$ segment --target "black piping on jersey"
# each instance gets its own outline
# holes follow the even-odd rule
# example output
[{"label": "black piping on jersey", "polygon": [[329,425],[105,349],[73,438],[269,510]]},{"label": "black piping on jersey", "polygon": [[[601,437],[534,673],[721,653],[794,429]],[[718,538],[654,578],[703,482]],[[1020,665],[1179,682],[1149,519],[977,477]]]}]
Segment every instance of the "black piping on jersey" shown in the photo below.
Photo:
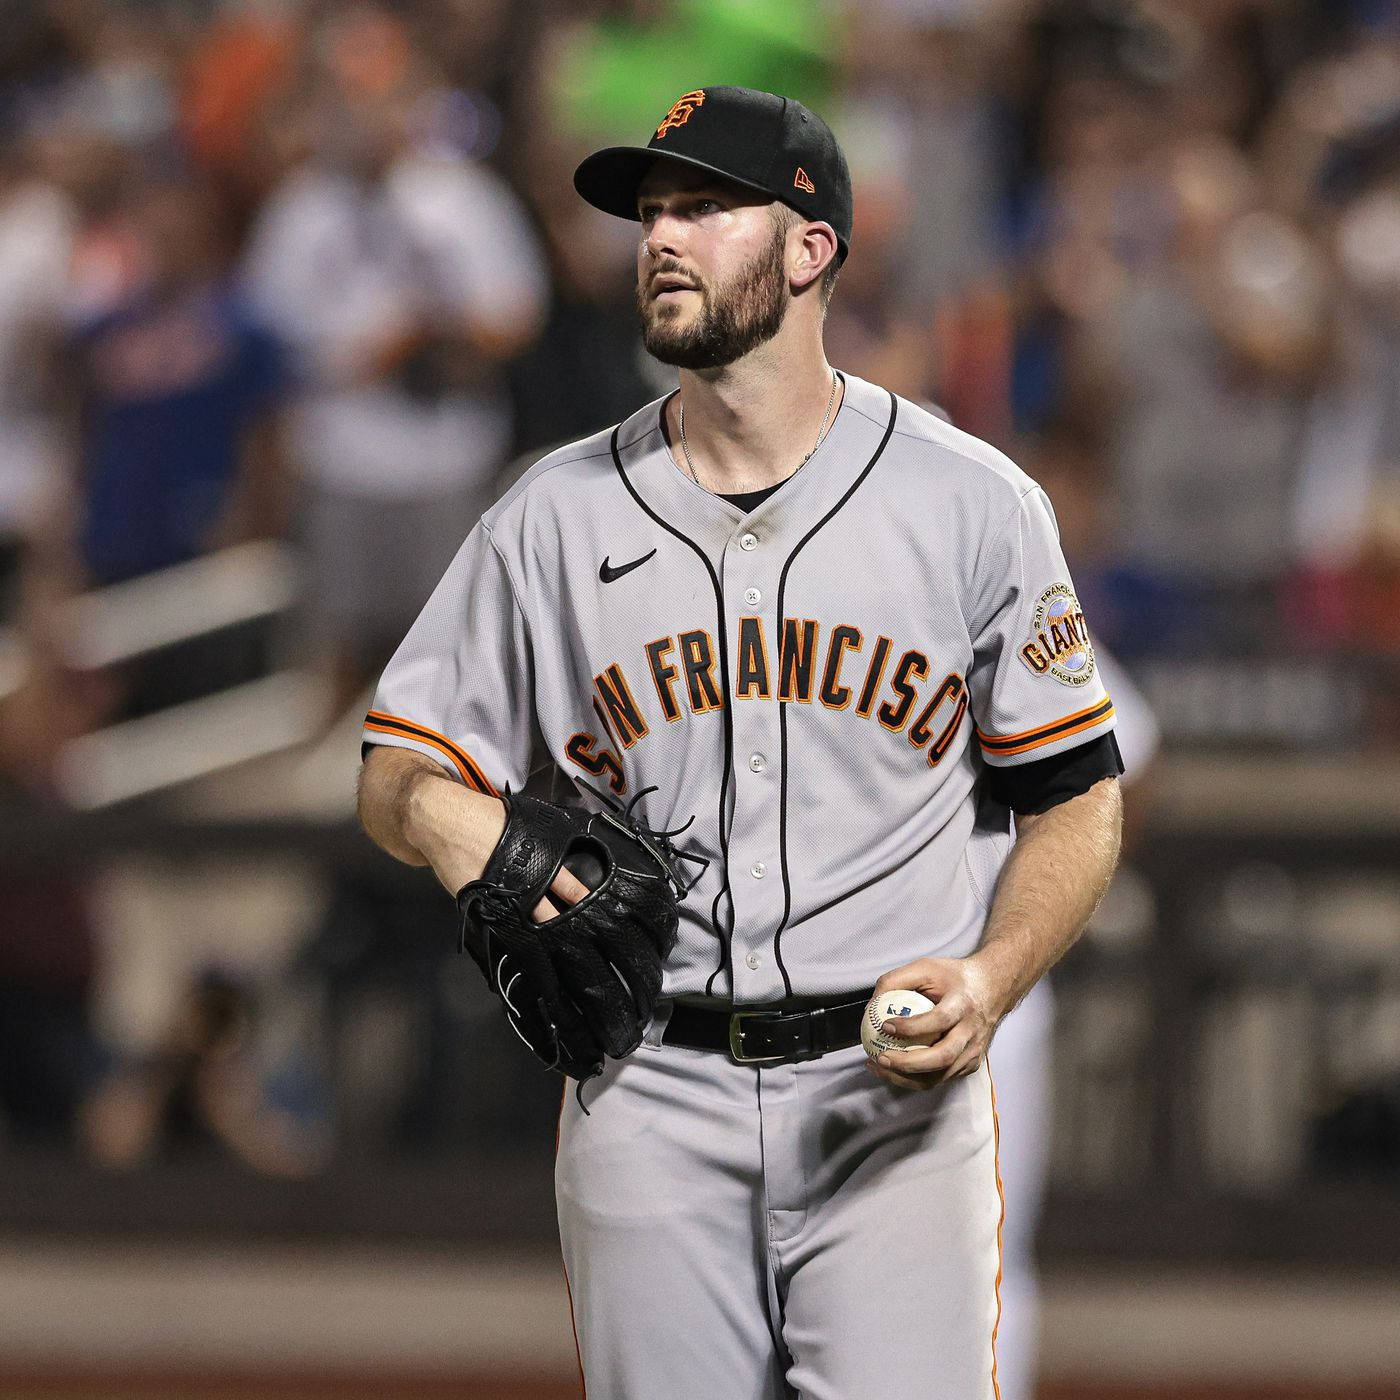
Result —
[{"label": "black piping on jersey", "polygon": [[728,664],[727,632],[722,591],[713,565],[700,545],[664,519],[648,506],[629,480],[618,450],[618,428],[614,428],[610,444],[614,465],[625,488],[645,514],[692,550],[704,564],[715,594],[721,681],[725,702],[723,709],[725,751],[724,766],[719,802],[718,828],[724,872],[722,886],[715,896],[710,917],[718,929],[720,900],[727,898],[728,918],[723,932],[720,964],[706,981],[706,995],[711,994],[714,981],[721,971],[729,969],[731,997],[735,986],[732,965],[732,944],[734,920],[734,902],[730,891],[728,863],[727,797],[733,771],[733,723]]},{"label": "black piping on jersey", "polygon": [[[774,953],[787,996],[793,996],[792,984],[781,954],[781,939],[791,913],[791,886],[787,855],[787,784],[788,764],[787,713],[790,702],[779,699],[780,734],[780,804],[779,853],[784,895],[784,909],[774,940]],[[866,466],[840,499],[807,533],[794,547],[784,564],[779,577],[776,608],[776,634],[781,640],[785,622],[784,605],[785,587],[789,571],[797,556],[810,540],[836,516],[864,482],[882,455],[893,433],[897,414],[897,397],[890,392],[890,415],[884,434]]]}]

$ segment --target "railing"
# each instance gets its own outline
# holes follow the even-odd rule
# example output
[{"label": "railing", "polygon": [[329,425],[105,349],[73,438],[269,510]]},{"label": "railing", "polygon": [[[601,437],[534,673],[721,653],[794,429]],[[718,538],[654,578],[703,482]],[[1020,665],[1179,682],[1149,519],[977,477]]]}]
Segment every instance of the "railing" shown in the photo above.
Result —
[{"label": "railing", "polygon": [[[210,693],[105,726],[69,743],[55,774],[59,790],[72,806],[89,811],[160,792],[305,742],[324,720],[327,690],[318,675],[297,665],[250,676]],[[73,598],[60,608],[55,627],[64,663],[78,672],[101,672],[260,624],[270,626],[290,611],[298,596],[295,552],[276,541],[256,541]],[[0,699],[23,683],[29,660],[23,637],[12,629],[0,629]]]}]

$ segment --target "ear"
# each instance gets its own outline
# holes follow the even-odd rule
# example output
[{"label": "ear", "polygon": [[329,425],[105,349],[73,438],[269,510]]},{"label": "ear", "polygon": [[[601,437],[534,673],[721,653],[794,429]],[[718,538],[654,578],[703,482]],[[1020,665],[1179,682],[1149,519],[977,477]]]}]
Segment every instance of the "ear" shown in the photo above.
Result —
[{"label": "ear", "polygon": [[[789,238],[789,278],[795,289],[802,290],[818,281],[827,267],[838,254],[838,246],[834,230],[826,222],[812,222],[795,226]],[[794,246],[794,236],[798,240]]]}]

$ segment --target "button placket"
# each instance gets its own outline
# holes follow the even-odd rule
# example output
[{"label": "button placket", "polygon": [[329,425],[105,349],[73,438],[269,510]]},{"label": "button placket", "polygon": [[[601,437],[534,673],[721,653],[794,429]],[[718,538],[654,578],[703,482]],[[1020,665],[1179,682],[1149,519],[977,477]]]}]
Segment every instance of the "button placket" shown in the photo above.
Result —
[{"label": "button placket", "polygon": [[[781,979],[768,951],[781,918],[782,882],[776,878],[779,815],[771,782],[765,775],[780,741],[777,706],[753,693],[738,701],[731,692],[733,761],[738,775],[734,784],[733,843],[730,848],[731,892],[735,916],[733,963],[747,997],[760,999],[783,994]],[[771,619],[763,615],[764,600],[773,597],[777,578],[768,574],[782,563],[774,549],[759,550],[761,532],[748,529],[730,538],[722,579],[730,638],[740,638],[744,617],[760,616],[771,691],[778,681],[772,669],[776,643],[771,634]]]}]

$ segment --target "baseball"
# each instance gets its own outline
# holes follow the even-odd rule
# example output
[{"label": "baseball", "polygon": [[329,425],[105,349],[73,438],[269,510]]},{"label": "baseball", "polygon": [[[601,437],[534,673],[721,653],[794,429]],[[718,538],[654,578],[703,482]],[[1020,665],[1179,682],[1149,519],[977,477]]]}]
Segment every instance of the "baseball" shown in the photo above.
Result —
[{"label": "baseball", "polygon": [[861,1040],[867,1054],[872,1059],[886,1051],[899,1051],[911,1048],[912,1042],[884,1035],[881,1028],[886,1017],[921,1014],[933,1009],[935,1003],[917,991],[895,989],[871,998],[862,1017]]}]

